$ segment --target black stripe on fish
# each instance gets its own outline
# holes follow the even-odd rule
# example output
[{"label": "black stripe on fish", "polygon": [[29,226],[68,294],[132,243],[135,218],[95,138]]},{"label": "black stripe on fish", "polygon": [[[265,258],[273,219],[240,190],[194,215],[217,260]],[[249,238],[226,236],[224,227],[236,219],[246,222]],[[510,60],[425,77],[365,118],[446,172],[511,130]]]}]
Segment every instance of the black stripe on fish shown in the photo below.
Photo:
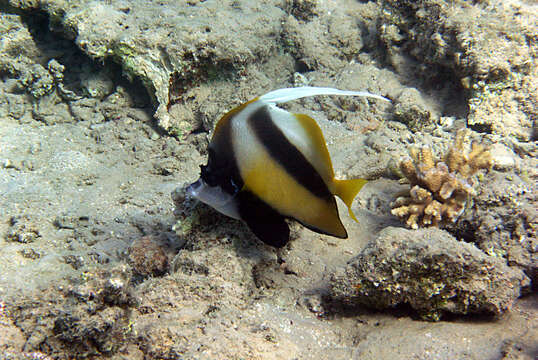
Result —
[{"label": "black stripe on fish", "polygon": [[231,121],[226,121],[214,135],[208,148],[208,161],[207,165],[201,167],[201,177],[209,186],[219,186],[228,194],[234,195],[242,188],[244,183],[241,177],[237,164],[237,160],[234,152],[233,141],[231,134]]},{"label": "black stripe on fish", "polygon": [[268,245],[280,248],[288,244],[290,232],[289,227],[284,217],[254,194],[246,189],[237,194],[237,198],[239,209],[239,213],[241,218],[258,238]]},{"label": "black stripe on fish", "polygon": [[[334,198],[320,175],[300,151],[286,138],[284,134],[274,123],[266,105],[252,114],[248,119],[249,125],[260,142],[267,150],[271,157],[285,168],[286,172],[292,176],[296,181],[313,194],[322,199],[329,199]],[[271,174],[266,175],[271,177]]]}]

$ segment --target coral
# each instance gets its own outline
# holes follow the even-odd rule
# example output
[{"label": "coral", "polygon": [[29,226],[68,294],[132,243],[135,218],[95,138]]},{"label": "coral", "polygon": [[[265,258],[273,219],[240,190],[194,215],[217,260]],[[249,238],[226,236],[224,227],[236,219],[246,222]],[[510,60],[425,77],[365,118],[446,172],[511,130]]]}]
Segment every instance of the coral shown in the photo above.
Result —
[{"label": "coral", "polygon": [[392,214],[406,220],[406,225],[416,230],[419,226],[438,226],[443,223],[455,222],[464,211],[470,197],[476,194],[473,188],[474,184],[473,176],[481,169],[489,169],[492,165],[491,155],[486,147],[475,142],[471,143],[471,150],[467,155],[465,149],[466,130],[459,130],[453,143],[442,160],[436,160],[430,148],[426,147],[420,148],[410,148],[410,158],[403,160],[400,164],[400,169],[412,186],[406,195],[398,197],[392,204]]}]

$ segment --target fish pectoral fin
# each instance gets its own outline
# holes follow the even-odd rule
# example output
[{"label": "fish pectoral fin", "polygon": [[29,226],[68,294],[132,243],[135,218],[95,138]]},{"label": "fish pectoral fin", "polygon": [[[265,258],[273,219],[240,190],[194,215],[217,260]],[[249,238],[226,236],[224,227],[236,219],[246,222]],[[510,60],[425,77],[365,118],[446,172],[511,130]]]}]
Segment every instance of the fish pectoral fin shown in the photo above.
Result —
[{"label": "fish pectoral fin", "polygon": [[359,222],[351,209],[352,204],[354,199],[358,193],[367,181],[368,180],[362,179],[352,179],[348,180],[334,180],[335,188],[335,195],[342,199],[348,208],[349,214],[354,221]]},{"label": "fish pectoral fin", "polygon": [[277,248],[281,248],[287,244],[289,240],[290,231],[288,225],[282,216],[277,217],[245,220],[248,226],[255,235],[266,244]]},{"label": "fish pectoral fin", "polygon": [[284,217],[257,197],[248,191],[242,191],[238,194],[239,206],[239,211],[241,218],[258,238],[268,245],[278,248],[285,246],[289,240],[290,231]]}]

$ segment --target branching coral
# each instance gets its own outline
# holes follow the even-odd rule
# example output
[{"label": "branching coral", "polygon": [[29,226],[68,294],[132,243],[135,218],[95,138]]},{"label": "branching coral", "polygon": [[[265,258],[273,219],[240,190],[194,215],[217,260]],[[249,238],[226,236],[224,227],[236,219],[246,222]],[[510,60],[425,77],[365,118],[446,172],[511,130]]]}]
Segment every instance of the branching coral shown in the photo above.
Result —
[{"label": "branching coral", "polygon": [[471,142],[471,150],[467,155],[465,150],[466,136],[466,130],[460,130],[456,135],[454,143],[447,152],[443,159],[435,160],[432,151],[429,147],[415,148],[410,149],[410,157],[400,162],[400,168],[411,185],[411,189],[402,196],[398,197],[392,204],[392,214],[404,219],[408,227],[415,229],[419,227],[438,226],[443,223],[454,222],[463,212],[470,196],[475,195],[473,175],[482,169],[489,169],[492,164],[491,154],[486,147],[475,142]]}]

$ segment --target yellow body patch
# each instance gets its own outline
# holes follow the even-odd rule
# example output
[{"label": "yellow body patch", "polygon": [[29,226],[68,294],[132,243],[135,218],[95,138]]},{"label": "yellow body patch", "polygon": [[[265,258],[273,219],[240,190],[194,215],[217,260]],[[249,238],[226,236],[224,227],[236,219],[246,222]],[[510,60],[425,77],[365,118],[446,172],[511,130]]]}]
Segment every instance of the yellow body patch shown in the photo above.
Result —
[{"label": "yellow body patch", "polygon": [[342,238],[346,237],[347,233],[339,218],[335,201],[329,202],[314,195],[302,186],[264,151],[260,151],[252,163],[241,172],[244,180],[244,187],[257,196],[267,204],[284,216],[292,217],[305,224],[331,235]]},{"label": "yellow body patch", "polygon": [[303,114],[292,114],[305,131],[311,143],[310,149],[312,152],[308,158],[308,159],[326,183],[332,193],[332,182],[334,178],[334,172],[328,149],[322,132],[316,121],[307,115]]}]

